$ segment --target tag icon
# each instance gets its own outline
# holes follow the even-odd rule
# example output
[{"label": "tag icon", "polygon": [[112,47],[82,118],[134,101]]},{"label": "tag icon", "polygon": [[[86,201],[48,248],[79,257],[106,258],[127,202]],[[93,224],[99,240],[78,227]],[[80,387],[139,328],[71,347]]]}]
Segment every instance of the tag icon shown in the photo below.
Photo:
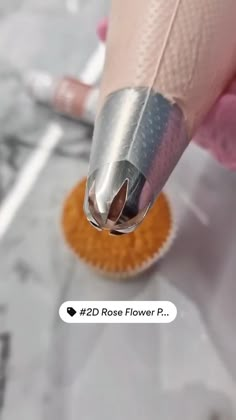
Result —
[{"label": "tag icon", "polygon": [[67,307],[67,313],[72,317],[77,313],[75,309],[72,307]]}]

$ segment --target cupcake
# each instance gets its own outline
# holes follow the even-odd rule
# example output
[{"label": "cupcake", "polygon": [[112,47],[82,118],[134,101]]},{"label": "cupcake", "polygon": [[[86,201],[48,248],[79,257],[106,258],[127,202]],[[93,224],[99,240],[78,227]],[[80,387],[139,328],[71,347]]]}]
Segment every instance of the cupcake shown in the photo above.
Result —
[{"label": "cupcake", "polygon": [[65,239],[69,246],[78,257],[87,264],[105,275],[113,277],[123,278],[137,275],[149,267],[165,255],[173,242],[175,234],[175,223],[173,215],[173,207],[166,193],[161,192],[158,198],[139,227],[133,232],[125,235],[117,236],[110,235],[108,231],[99,231],[92,227],[84,215],[83,206],[86,183],[84,178],[69,194],[64,204],[62,219],[62,226]]}]

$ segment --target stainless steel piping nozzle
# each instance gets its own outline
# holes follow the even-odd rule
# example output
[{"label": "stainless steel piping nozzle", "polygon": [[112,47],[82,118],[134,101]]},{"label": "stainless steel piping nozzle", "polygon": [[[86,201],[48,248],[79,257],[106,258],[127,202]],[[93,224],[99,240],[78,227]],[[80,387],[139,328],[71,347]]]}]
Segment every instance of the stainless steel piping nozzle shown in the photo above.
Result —
[{"label": "stainless steel piping nozzle", "polygon": [[84,206],[85,214],[92,225],[99,229],[107,229],[113,234],[119,234],[131,232],[142,222],[151,206],[163,187],[186,147],[188,142],[183,115],[179,107],[167,100],[164,96],[149,89],[140,87],[141,88],[127,88],[114,92],[108,96],[96,121],[90,161],[90,165]]},{"label": "stainless steel piping nozzle", "polygon": [[114,234],[131,232],[143,219],[151,205],[154,199],[152,189],[145,177],[133,164],[125,160],[119,161],[105,165],[94,171],[88,179],[87,194],[85,201],[85,211],[90,222],[96,227],[100,229],[109,229]]}]

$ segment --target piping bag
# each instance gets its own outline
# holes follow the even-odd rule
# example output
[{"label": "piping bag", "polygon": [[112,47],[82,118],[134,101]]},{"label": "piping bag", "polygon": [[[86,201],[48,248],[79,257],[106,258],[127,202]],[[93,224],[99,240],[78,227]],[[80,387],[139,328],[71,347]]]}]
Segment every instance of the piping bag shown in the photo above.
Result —
[{"label": "piping bag", "polygon": [[102,81],[94,132],[84,206],[85,214],[92,225],[99,229],[107,229],[113,234],[121,234],[133,231],[142,221],[165,184],[199,126],[219,96],[234,76],[236,67],[236,39],[235,32],[236,0],[130,0],[126,1],[113,0],[110,13],[105,66]]}]

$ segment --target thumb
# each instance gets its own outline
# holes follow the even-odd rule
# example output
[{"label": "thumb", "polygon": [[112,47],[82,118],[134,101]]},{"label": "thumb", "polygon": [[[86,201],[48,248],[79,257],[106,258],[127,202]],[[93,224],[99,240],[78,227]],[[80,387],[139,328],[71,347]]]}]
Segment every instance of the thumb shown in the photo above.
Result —
[{"label": "thumb", "polygon": [[213,155],[218,162],[228,169],[236,171],[236,121],[235,117],[236,113],[236,77],[221,97],[217,101],[210,111],[202,124],[197,131],[193,139],[197,144],[206,149]]}]

